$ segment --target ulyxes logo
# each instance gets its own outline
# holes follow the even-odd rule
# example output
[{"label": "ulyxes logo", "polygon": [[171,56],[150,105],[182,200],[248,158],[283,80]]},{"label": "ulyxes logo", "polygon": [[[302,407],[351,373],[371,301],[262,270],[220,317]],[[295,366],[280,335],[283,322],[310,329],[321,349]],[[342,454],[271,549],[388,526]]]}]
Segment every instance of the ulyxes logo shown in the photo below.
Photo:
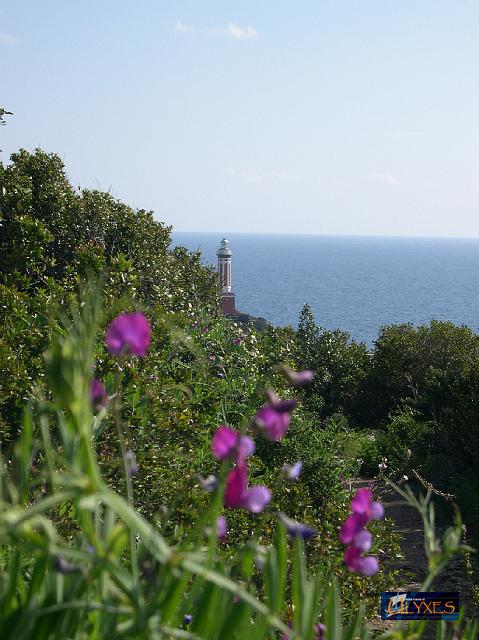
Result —
[{"label": "ulyxes logo", "polygon": [[387,620],[459,620],[459,592],[383,592],[381,595],[381,619]]}]

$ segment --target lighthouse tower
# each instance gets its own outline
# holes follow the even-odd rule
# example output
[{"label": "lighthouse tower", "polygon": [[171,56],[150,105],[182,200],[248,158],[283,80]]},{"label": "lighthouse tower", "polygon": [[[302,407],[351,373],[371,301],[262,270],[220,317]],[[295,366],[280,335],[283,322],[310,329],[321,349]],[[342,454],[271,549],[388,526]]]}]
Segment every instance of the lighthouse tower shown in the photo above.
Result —
[{"label": "lighthouse tower", "polygon": [[222,311],[227,315],[234,315],[236,311],[235,308],[235,295],[232,290],[232,283],[231,266],[232,252],[229,245],[229,241],[225,238],[223,238],[217,251],[218,261],[218,271],[221,290]]}]

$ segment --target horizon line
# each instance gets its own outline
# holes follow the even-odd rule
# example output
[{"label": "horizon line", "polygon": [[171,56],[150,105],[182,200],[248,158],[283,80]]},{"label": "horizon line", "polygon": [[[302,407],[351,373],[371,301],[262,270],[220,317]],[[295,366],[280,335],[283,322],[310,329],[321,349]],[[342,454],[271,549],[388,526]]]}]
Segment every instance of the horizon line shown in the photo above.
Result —
[{"label": "horizon line", "polygon": [[286,236],[327,237],[362,238],[395,239],[415,239],[438,240],[479,240],[479,235],[473,236],[449,235],[416,235],[394,234],[358,234],[336,233],[314,233],[254,231],[255,232],[243,231],[226,231],[210,230],[206,231],[190,230],[177,230],[173,226],[172,233],[216,234],[226,237],[228,235],[245,235]]}]

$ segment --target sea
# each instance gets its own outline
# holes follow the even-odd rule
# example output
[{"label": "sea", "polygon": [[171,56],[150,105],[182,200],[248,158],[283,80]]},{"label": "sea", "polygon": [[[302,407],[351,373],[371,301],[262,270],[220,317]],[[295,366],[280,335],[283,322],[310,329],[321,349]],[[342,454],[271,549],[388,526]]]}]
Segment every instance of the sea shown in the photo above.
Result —
[{"label": "sea", "polygon": [[297,326],[299,314],[305,302],[312,308],[317,324],[326,329],[339,328],[348,332],[356,340],[372,346],[382,326],[401,323],[428,324],[432,319],[447,320],[479,331],[479,239],[340,236],[261,234],[174,232],[173,244],[201,251],[204,263],[216,265],[216,251],[223,236],[229,240],[232,251],[232,275],[237,309],[248,314],[263,317],[275,326]]}]

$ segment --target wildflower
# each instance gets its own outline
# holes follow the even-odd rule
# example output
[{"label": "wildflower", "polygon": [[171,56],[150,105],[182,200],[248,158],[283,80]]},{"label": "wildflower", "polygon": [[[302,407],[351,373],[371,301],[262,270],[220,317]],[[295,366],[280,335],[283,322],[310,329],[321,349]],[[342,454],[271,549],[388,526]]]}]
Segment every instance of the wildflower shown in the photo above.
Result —
[{"label": "wildflower", "polygon": [[225,517],[220,515],[217,519],[216,527],[217,529],[217,534],[218,540],[222,543],[226,541],[227,533],[227,522]]},{"label": "wildflower", "polygon": [[67,575],[76,571],[78,571],[78,567],[76,567],[69,562],[65,559],[61,557],[57,557],[54,561],[54,567],[56,571],[64,575]]},{"label": "wildflower", "polygon": [[313,378],[315,374],[315,372],[311,370],[305,370],[297,372],[293,370],[289,367],[284,364],[281,368],[282,372],[290,384],[292,386],[296,388],[302,387],[309,383]]},{"label": "wildflower", "polygon": [[193,618],[191,614],[185,614],[183,620],[183,625],[187,626],[188,625],[191,623]]},{"label": "wildflower", "polygon": [[288,517],[283,513],[279,511],[278,517],[285,527],[288,534],[292,537],[302,537],[303,539],[307,539],[314,536],[318,532],[314,529],[302,523],[292,519]]},{"label": "wildflower", "polygon": [[144,357],[151,340],[151,329],[147,318],[140,312],[122,314],[116,317],[108,327],[106,335],[106,343],[111,354],[118,355],[128,353]]},{"label": "wildflower", "polygon": [[362,553],[369,550],[372,544],[372,534],[363,527],[371,520],[374,519],[382,518],[384,514],[384,507],[378,502],[374,502],[372,496],[372,492],[370,488],[362,488],[357,491],[351,502],[351,507],[352,513],[345,521],[340,531],[339,537],[341,542],[348,545],[344,554],[344,561],[348,570],[368,576],[372,575],[378,571],[378,562],[377,558],[370,556],[362,556]]},{"label": "wildflower", "polygon": [[253,454],[255,450],[255,445],[253,441],[250,437],[242,435],[227,425],[222,425],[217,430],[212,439],[212,453],[216,458],[221,460],[232,456],[236,452],[238,464]]},{"label": "wildflower", "polygon": [[[314,626],[314,640],[325,640],[326,636],[327,626],[321,623],[319,623]],[[289,640],[290,636],[289,634],[283,634],[282,639],[283,640]],[[292,626],[292,623],[288,623],[288,626],[291,630]]]},{"label": "wildflower", "polygon": [[339,537],[340,541],[344,544],[348,544],[352,542],[356,535],[364,528],[368,521],[367,517],[363,514],[354,513],[347,518],[343,524],[340,532]]},{"label": "wildflower", "polygon": [[207,476],[206,478],[199,474],[195,474],[202,489],[208,492],[213,492],[217,488],[218,482],[216,476],[212,475]]},{"label": "wildflower", "polygon": [[130,476],[137,474],[139,470],[139,466],[137,462],[136,457],[134,451],[128,450],[125,454],[125,463],[127,471]]},{"label": "wildflower", "polygon": [[91,400],[94,411],[98,411],[105,407],[108,402],[108,396],[105,388],[102,382],[95,378],[93,378],[91,382]]},{"label": "wildflower", "polygon": [[374,502],[372,498],[372,492],[370,488],[361,488],[356,493],[351,502],[351,509],[354,513],[366,515],[368,521],[372,519],[381,519],[384,515],[384,507],[378,502]]},{"label": "wildflower", "polygon": [[246,464],[243,463],[230,471],[227,478],[224,499],[225,505],[230,508],[242,508],[253,513],[260,513],[271,500],[271,492],[265,485],[257,485],[248,489],[248,472]]},{"label": "wildflower", "polygon": [[299,461],[292,465],[284,464],[282,469],[286,476],[289,480],[293,481],[297,480],[300,475],[302,471],[303,465],[303,461]]},{"label": "wildflower", "polygon": [[210,361],[215,361],[216,359],[216,358],[215,354],[211,353],[208,357]]},{"label": "wildflower", "polygon": [[294,409],[297,404],[297,400],[292,399],[282,401],[276,398],[269,392],[270,403],[259,409],[253,421],[254,424],[268,440],[277,441],[281,440],[285,434],[289,426],[291,417],[290,412]]},{"label": "wildflower", "polygon": [[362,552],[369,551],[372,545],[372,535],[370,531],[363,529],[355,535],[352,541],[352,545],[357,548],[361,550]]},{"label": "wildflower", "polygon": [[357,573],[361,573],[366,576],[373,576],[378,570],[379,566],[377,558],[373,556],[361,556],[361,549],[353,545],[347,547],[344,556],[344,561],[348,570]]}]

